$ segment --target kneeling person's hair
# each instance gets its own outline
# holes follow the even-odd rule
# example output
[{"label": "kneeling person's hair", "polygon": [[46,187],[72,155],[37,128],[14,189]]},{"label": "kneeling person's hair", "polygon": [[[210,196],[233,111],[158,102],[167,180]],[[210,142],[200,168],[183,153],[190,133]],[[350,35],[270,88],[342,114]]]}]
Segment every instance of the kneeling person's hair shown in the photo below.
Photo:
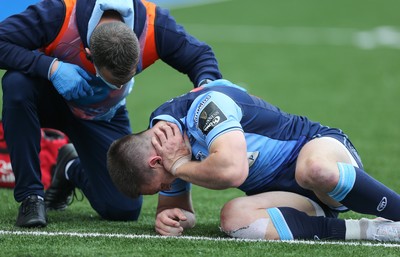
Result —
[{"label": "kneeling person's hair", "polygon": [[90,38],[90,48],[92,55],[92,60],[98,69],[107,68],[115,78],[119,80],[119,84],[124,84],[132,78],[136,71],[136,67],[139,61],[140,52],[140,48],[138,40],[134,32],[125,23],[119,21],[109,22],[98,25],[93,32]]}]

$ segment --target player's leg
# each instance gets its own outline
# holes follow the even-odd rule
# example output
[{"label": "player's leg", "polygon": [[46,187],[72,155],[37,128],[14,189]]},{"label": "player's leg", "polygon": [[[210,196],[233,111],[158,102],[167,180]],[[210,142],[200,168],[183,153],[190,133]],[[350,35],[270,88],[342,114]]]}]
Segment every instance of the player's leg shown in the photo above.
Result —
[{"label": "player's leg", "polygon": [[305,197],[293,193],[276,191],[277,192],[268,192],[255,195],[236,198],[225,204],[221,211],[221,229],[230,236],[239,238],[258,239],[265,239],[272,240],[281,238],[272,221],[268,211],[270,209],[278,207],[290,207],[298,210],[301,212],[311,216],[325,216],[324,211],[316,203]]},{"label": "player's leg", "polygon": [[356,220],[343,220],[332,217],[324,217],[324,212],[320,206],[308,198],[295,194],[287,192],[267,192],[256,195],[245,197],[240,197],[232,200],[226,204],[221,211],[221,230],[231,237],[247,239],[286,240],[301,239],[319,239],[352,240],[359,239],[368,240],[391,241],[400,241],[400,222],[370,220],[366,219]]},{"label": "player's leg", "polygon": [[34,194],[44,197],[44,188],[41,182],[40,164],[39,157],[41,132],[37,105],[41,79],[31,78],[19,72],[13,71],[8,71],[3,78],[3,114],[2,114],[5,137],[10,155],[14,174],[16,177],[16,184],[14,192],[15,199],[20,202],[28,196]]},{"label": "player's leg", "polygon": [[[3,106],[2,115],[5,137],[12,165],[12,169],[15,176],[15,180],[14,197],[17,202],[22,202],[16,224],[17,226],[28,227],[45,226],[46,222],[43,199],[44,195],[44,188],[41,179],[41,174],[39,157],[41,132],[37,106],[41,84],[44,80],[30,77],[20,72],[14,71],[7,71],[2,80],[3,94]],[[50,87],[47,83],[45,86]]]},{"label": "player's leg", "polygon": [[325,137],[314,139],[307,143],[301,150],[296,163],[296,180],[298,184],[304,188],[314,191],[321,201],[330,206],[336,207],[343,205],[352,210],[357,212],[374,215],[396,221],[400,220],[400,196],[395,192],[376,180],[370,176],[362,169],[358,168],[348,149],[336,139]]},{"label": "player's leg", "polygon": [[66,132],[73,144],[79,157],[80,158],[73,158],[71,162],[64,161],[64,165],[67,169],[65,176],[73,186],[81,189],[84,194],[88,199],[91,205],[104,219],[113,220],[137,220],[141,209],[142,201],[142,197],[135,199],[131,199],[123,195],[113,184],[107,169],[107,152],[111,143],[115,140],[131,132],[128,116],[125,107],[118,110],[114,118],[110,121],[90,121],[73,118],[70,123],[66,128]]}]

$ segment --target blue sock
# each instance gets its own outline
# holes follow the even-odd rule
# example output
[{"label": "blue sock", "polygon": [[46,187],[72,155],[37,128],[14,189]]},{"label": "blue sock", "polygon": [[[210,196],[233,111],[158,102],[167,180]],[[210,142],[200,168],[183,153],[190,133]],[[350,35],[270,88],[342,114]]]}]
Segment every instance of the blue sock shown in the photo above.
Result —
[{"label": "blue sock", "polygon": [[370,214],[392,220],[399,221],[400,219],[400,195],[398,194],[370,176],[364,171],[349,164],[342,163],[338,163],[339,173],[340,174],[338,184],[335,189],[331,192],[329,194],[332,198],[346,206],[348,208],[359,213]]},{"label": "blue sock", "polygon": [[344,240],[346,229],[344,220],[333,218],[309,216],[305,213],[289,207],[281,207],[277,208],[269,208],[267,211],[279,235],[281,240],[306,239],[329,239]]}]

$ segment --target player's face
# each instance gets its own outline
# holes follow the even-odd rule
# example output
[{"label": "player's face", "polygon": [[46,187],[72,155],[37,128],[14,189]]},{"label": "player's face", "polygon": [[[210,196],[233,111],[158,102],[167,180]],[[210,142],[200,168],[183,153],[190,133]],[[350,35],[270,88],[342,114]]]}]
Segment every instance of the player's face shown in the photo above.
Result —
[{"label": "player's face", "polygon": [[147,185],[141,186],[140,193],[142,195],[153,195],[159,192],[160,190],[161,192],[160,185],[158,184],[154,184],[152,185]]},{"label": "player's face", "polygon": [[[161,191],[167,191],[171,189],[172,182],[176,179],[173,175],[166,171],[164,167],[159,163],[154,166],[153,173],[150,178],[147,178],[147,181],[140,186],[140,195],[152,195],[157,193]],[[167,123],[164,121],[160,121],[155,124],[153,128],[147,131],[146,133],[150,133],[150,135],[154,136],[154,130],[161,126],[165,125]],[[157,155],[154,148],[152,155],[155,156]]]},{"label": "player's face", "polygon": [[171,184],[173,180],[166,172],[156,172],[158,173],[154,176],[153,176],[150,182],[146,184],[143,184],[140,188],[140,194],[143,195],[153,195],[161,191],[166,191],[170,189],[171,188]]}]

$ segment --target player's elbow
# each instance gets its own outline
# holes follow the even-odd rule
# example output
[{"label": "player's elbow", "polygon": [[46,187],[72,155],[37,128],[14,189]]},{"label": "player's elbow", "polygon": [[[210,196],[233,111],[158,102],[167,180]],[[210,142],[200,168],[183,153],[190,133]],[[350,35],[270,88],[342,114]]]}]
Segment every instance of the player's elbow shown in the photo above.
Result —
[{"label": "player's elbow", "polygon": [[224,179],[227,188],[236,188],[243,184],[247,177],[249,172],[248,165],[239,165],[235,164],[230,166],[229,171],[224,173]]},{"label": "player's elbow", "polygon": [[247,165],[237,170],[236,174],[235,179],[233,182],[233,183],[232,187],[236,188],[243,184],[246,179],[248,176],[248,171],[249,173],[248,167]]}]

